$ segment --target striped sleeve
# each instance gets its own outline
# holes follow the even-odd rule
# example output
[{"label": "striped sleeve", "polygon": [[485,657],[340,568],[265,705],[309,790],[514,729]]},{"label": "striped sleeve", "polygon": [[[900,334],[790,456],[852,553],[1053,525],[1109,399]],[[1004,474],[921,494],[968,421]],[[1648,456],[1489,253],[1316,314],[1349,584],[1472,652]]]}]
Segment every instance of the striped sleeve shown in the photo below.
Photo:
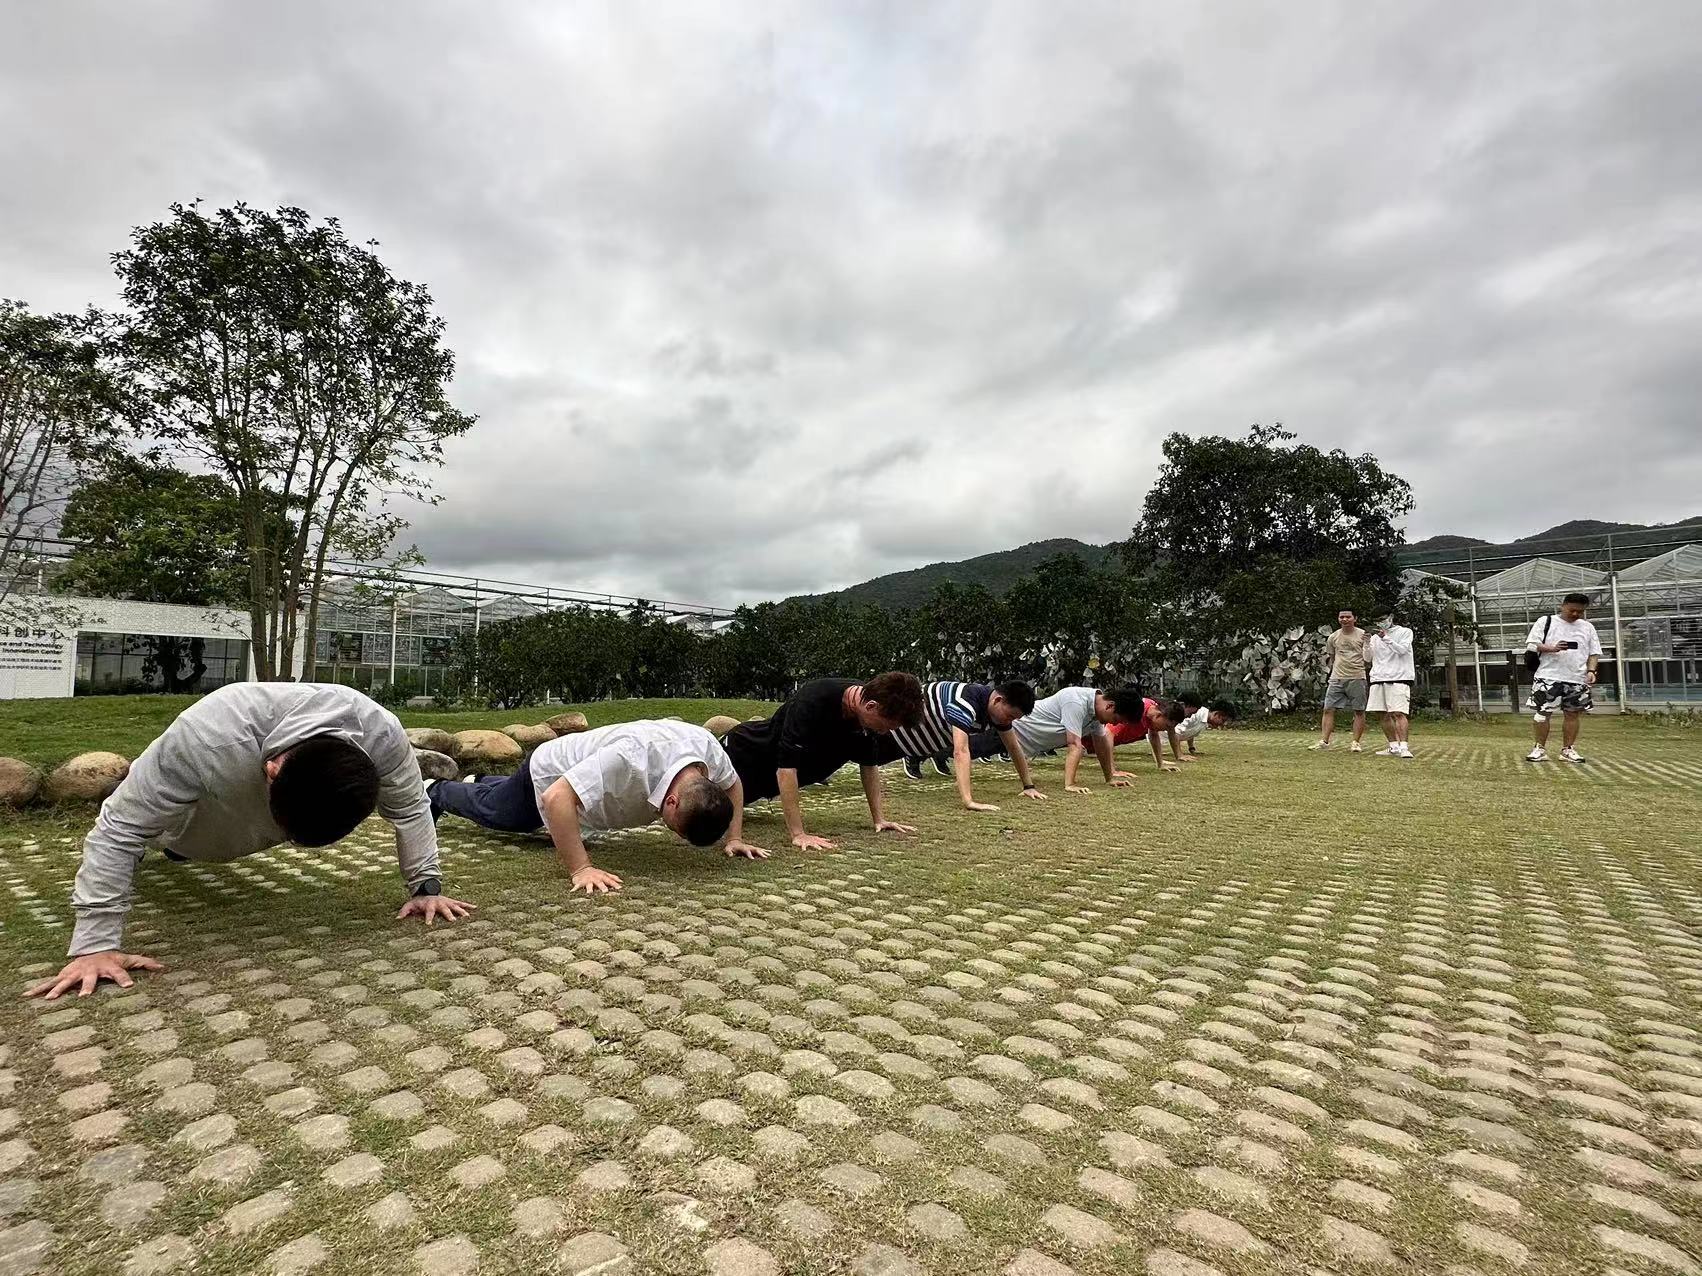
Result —
[{"label": "striped sleeve", "polygon": [[940,716],[948,726],[960,728],[971,735],[982,729],[979,712],[968,694],[971,684],[957,682],[938,684],[938,708]]}]

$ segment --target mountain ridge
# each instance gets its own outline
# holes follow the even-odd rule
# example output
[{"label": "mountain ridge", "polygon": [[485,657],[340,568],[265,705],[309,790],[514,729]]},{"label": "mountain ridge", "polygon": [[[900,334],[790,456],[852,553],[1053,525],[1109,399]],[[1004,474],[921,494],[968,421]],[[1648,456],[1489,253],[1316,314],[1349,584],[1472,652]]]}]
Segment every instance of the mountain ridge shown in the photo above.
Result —
[{"label": "mountain ridge", "polygon": [[[1097,545],[1071,538],[1052,538],[964,559],[937,562],[879,576],[835,591],[793,597],[802,602],[831,599],[894,608],[914,608],[924,604],[940,584],[980,585],[999,595],[1047,558],[1057,554],[1073,554],[1095,567],[1113,556],[1119,542]],[[1437,567],[1457,560],[1460,550],[1483,550],[1486,561],[1508,554],[1575,553],[1592,549],[1591,542],[1608,533],[1627,536],[1623,565],[1651,555],[1638,552],[1640,542],[1660,542],[1676,529],[1695,529],[1690,539],[1702,541],[1702,516],[1673,523],[1641,524],[1575,519],[1524,537],[1498,542],[1460,534],[1437,534],[1402,547],[1398,554],[1402,566]],[[1634,533],[1656,533],[1645,538]]]}]

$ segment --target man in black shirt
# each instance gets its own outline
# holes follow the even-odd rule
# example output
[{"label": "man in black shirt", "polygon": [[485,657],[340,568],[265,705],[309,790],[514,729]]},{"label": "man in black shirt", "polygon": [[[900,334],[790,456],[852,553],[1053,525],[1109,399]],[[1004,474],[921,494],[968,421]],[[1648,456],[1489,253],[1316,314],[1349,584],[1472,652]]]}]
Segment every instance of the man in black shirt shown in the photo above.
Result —
[{"label": "man in black shirt", "polygon": [[880,750],[881,737],[894,729],[916,725],[922,714],[922,691],[919,679],[908,673],[888,672],[863,683],[848,679],[826,678],[804,682],[768,719],[743,723],[728,732],[723,742],[743,785],[746,803],[776,796],[780,799],[792,844],[802,849],[833,849],[834,842],[804,831],[799,794],[801,786],[823,783],[848,762],[858,764],[875,831],[914,832],[913,828],[883,818],[880,763],[891,760],[891,749]]}]

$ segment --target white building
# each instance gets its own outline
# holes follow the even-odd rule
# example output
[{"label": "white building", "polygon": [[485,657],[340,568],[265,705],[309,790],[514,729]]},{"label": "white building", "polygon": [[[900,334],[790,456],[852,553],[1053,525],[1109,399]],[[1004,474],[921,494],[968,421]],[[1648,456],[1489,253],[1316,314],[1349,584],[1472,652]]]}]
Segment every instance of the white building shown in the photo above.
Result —
[{"label": "white building", "polygon": [[[108,692],[163,690],[179,682],[183,691],[204,692],[234,681],[252,680],[254,673],[247,612],[221,608],[60,596],[49,599],[33,596],[0,602],[0,699],[61,697]],[[53,610],[49,616],[36,615],[45,602]],[[292,674],[300,677],[302,665],[299,653]]]}]

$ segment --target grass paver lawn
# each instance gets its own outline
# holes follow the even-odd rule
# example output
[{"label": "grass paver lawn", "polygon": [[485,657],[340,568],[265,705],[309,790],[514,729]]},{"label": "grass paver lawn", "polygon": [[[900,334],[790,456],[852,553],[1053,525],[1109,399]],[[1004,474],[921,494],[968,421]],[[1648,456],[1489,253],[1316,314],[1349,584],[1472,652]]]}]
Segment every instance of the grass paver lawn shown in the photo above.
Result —
[{"label": "grass paver lawn", "polygon": [[[597,855],[629,888],[600,900],[570,897],[545,843],[443,822],[446,888],[481,904],[476,922],[430,929],[393,920],[399,893],[389,830],[376,820],[331,851],[280,850],[222,867],[144,860],[127,946],[162,958],[168,971],[82,1001],[0,1003],[0,1272],[472,1272],[1240,1274],[1288,1272],[1702,1273],[1702,737],[1603,717],[1586,724],[1587,766],[1526,766],[1523,723],[1418,725],[1414,761],[1307,751],[1300,733],[1211,732],[1202,758],[1167,776],[1127,749],[1133,789],[1063,796],[1057,758],[1039,763],[1049,802],[1021,801],[1008,766],[978,766],[977,791],[998,813],[962,813],[947,780],[888,773],[890,811],[921,829],[912,839],[870,835],[854,773],[807,795],[809,827],[842,840],[833,854],[791,852],[773,808],[749,821],[750,837],[779,851],[770,863],[730,862],[647,830],[607,840]],[[0,820],[0,952],[17,990],[63,960],[67,890],[90,811],[70,807]],[[536,712],[478,715],[478,726],[536,719]],[[660,710],[599,705],[594,721]],[[699,721],[714,707],[684,701],[668,711]],[[60,738],[44,754],[106,745]]]}]

